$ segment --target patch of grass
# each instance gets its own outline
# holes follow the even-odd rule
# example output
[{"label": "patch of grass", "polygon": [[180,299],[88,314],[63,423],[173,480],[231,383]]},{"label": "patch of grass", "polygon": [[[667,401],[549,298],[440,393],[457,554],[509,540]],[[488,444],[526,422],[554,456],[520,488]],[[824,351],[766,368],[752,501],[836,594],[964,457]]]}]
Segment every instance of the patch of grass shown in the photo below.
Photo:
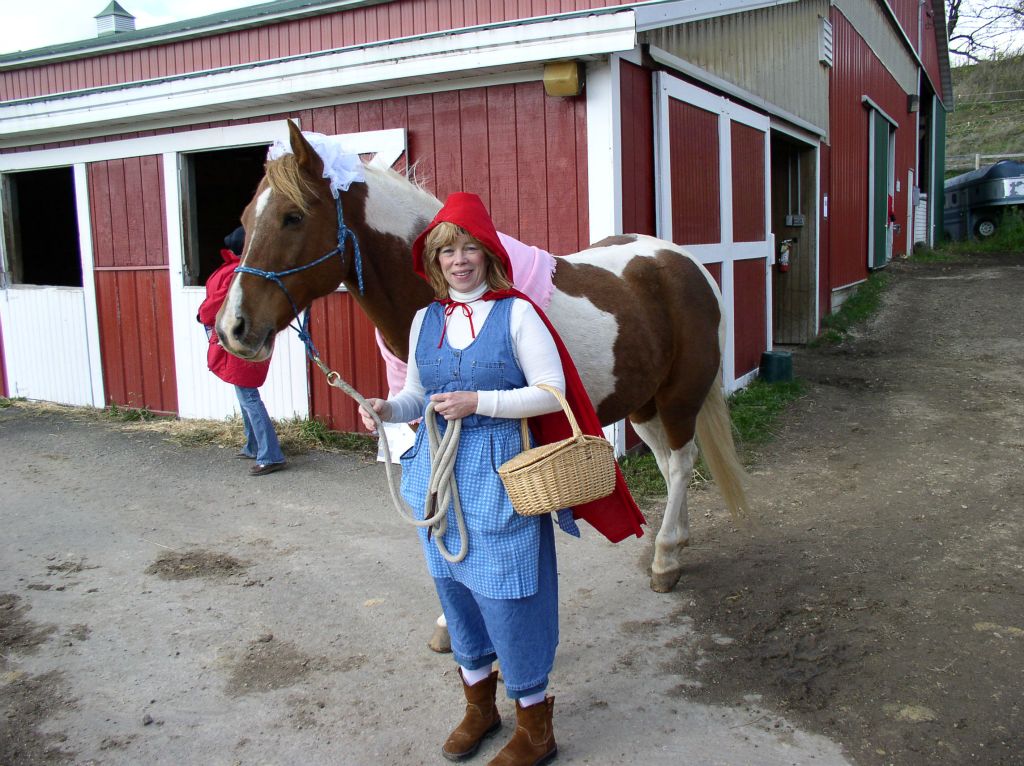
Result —
[{"label": "patch of grass", "polygon": [[26,401],[25,397],[6,397],[0,396],[0,409],[4,409],[9,408],[13,406],[17,403]]},{"label": "patch of grass", "polygon": [[774,436],[773,426],[778,417],[790,403],[804,396],[806,389],[805,383],[798,378],[791,381],[769,383],[756,379],[748,387],[733,394],[728,401],[734,428],[734,436],[739,446],[762,444],[770,441]]},{"label": "patch of grass", "polygon": [[[766,443],[775,437],[774,423],[790,403],[802,397],[807,389],[805,383],[798,379],[793,381],[773,383],[756,380],[746,388],[733,394],[728,401],[737,448],[742,454],[745,447]],[[628,456],[619,461],[628,487],[635,498],[640,501],[665,495],[667,489],[652,453]],[[691,485],[698,485],[711,479],[710,473],[702,457],[699,456]]]},{"label": "patch of grass", "polygon": [[649,451],[635,455],[629,455],[619,460],[619,464],[628,488],[633,496],[638,502],[649,498],[662,496],[666,494],[666,485],[653,455]]},{"label": "patch of grass", "polygon": [[332,431],[319,419],[295,419],[278,423],[278,434],[283,448],[287,451],[312,450],[316,449],[334,452],[352,452],[372,456],[377,455],[377,438],[368,434],[350,433]]},{"label": "patch of grass", "polygon": [[121,422],[147,422],[155,419],[156,417],[151,411],[146,408],[140,408],[122,407],[113,402],[105,411],[107,417],[113,420]]},{"label": "patch of grass", "polygon": [[1014,252],[1024,254],[1024,213],[1019,209],[1012,208],[1005,211],[996,223],[996,232],[991,236],[984,239],[975,238],[957,241],[945,241],[940,246],[941,251],[956,255],[969,255],[975,253],[993,253]]},{"label": "patch of grass", "polygon": [[940,245],[939,249],[934,249],[922,244],[918,244],[915,248],[913,252],[907,259],[909,262],[918,263],[936,263],[951,262],[960,260],[959,256],[947,250]]},{"label": "patch of grass", "polygon": [[[330,431],[322,421],[301,418],[273,421],[282,450],[288,455],[303,454],[313,450],[353,453],[376,457],[376,438],[366,434],[352,434]],[[210,446],[237,449],[244,443],[244,429],[242,419],[236,415],[223,420],[175,419],[162,419],[151,422],[133,424],[126,426],[164,433],[171,440],[183,446],[195,448]]]},{"label": "patch of grass", "polygon": [[880,305],[882,296],[891,279],[889,275],[883,272],[873,272],[865,282],[861,283],[842,305],[839,310],[825,317],[822,322],[823,331],[809,346],[839,343],[848,337],[853,327],[864,322],[876,313]]}]

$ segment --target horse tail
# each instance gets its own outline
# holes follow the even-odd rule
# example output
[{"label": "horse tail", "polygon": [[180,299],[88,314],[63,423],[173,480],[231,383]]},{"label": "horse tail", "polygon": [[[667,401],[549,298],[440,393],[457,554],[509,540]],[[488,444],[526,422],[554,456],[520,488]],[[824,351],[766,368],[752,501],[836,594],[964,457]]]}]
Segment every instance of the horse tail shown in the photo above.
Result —
[{"label": "horse tail", "polygon": [[722,376],[719,372],[698,414],[696,425],[698,445],[706,463],[732,516],[736,519],[746,516],[749,508],[745,490],[746,474],[738,458],[733,437],[732,424],[726,400],[722,390]]}]

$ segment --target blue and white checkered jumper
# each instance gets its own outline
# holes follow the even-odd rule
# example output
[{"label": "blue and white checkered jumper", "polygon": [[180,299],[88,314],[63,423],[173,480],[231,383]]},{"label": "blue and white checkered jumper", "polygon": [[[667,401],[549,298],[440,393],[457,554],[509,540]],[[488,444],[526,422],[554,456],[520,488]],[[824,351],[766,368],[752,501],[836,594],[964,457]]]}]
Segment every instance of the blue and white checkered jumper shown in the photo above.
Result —
[{"label": "blue and white checkered jumper", "polygon": [[[447,563],[422,527],[419,532],[430,575],[434,577],[451,577],[477,593],[496,599],[522,598],[535,594],[537,587],[540,518],[521,516],[514,511],[496,468],[522,451],[519,420],[473,415],[464,418],[454,472],[460,495],[469,541],[468,554],[460,563]],[[443,305],[433,302],[426,311],[415,350],[415,359],[426,398],[441,392],[476,390],[507,390],[527,386],[525,377],[514,356],[510,326],[512,298],[497,300],[474,341],[462,351],[451,347],[446,338],[438,348],[445,320]],[[402,493],[418,519],[422,520],[430,470],[430,459],[425,427],[418,430],[415,443],[402,457]],[[449,551],[459,551],[461,539],[449,507],[449,525],[443,541]],[[559,525],[569,534],[580,534],[569,511],[559,513]],[[442,433],[446,425],[443,418],[437,420]]]}]

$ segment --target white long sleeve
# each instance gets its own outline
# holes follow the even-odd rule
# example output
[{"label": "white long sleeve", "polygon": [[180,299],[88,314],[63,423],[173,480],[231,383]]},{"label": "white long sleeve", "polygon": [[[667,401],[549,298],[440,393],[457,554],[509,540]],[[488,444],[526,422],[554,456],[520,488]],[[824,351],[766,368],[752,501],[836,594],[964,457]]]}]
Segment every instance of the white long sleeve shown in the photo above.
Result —
[{"label": "white long sleeve", "polygon": [[[535,386],[539,384],[551,385],[564,393],[565,381],[557,348],[549,331],[531,304],[515,298],[510,315],[510,330],[515,357],[525,376],[528,386],[517,389],[478,392],[477,414],[494,417],[515,418],[529,417],[559,410],[560,406],[553,395]],[[425,394],[415,360],[415,351],[426,309],[422,309],[415,315],[410,331],[410,358],[405,386],[400,393],[390,400],[389,422],[407,422],[422,416]],[[473,340],[469,319],[456,309],[448,319],[446,335],[449,344],[456,349],[466,348]],[[453,299],[469,303],[473,308],[472,325],[476,335],[480,333],[495,302],[476,300],[487,288],[483,287],[465,296],[454,292]]]}]

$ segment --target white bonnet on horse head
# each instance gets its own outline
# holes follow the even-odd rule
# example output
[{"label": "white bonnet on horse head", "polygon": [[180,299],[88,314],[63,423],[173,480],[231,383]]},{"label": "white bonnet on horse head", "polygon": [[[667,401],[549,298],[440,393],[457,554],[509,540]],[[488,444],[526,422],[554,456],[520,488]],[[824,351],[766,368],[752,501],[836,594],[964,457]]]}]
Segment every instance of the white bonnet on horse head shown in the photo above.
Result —
[{"label": "white bonnet on horse head", "polygon": [[[332,136],[311,132],[303,132],[302,135],[322,160],[324,166],[323,177],[329,180],[332,195],[337,198],[340,191],[347,191],[352,182],[366,182],[365,169],[358,155],[345,150],[344,136]],[[267,161],[276,160],[285,154],[292,153],[292,148],[288,142],[279,140],[273,143],[268,150]]]}]

